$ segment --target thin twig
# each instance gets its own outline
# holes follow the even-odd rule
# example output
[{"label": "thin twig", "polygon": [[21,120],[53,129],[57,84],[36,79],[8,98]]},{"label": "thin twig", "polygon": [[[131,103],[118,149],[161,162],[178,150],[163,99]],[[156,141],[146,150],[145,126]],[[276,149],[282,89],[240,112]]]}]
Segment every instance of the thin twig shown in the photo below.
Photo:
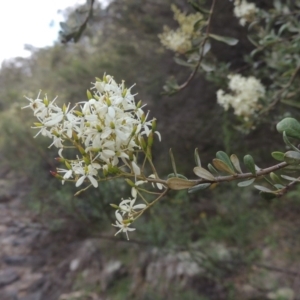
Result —
[{"label": "thin twig", "polygon": [[199,68],[204,57],[204,48],[207,41],[209,37],[210,29],[211,25],[211,21],[215,5],[216,1],[217,0],[213,0],[210,10],[210,12],[207,27],[205,36],[200,46],[200,54],[199,59],[193,71],[185,82],[178,87],[174,93],[174,94],[186,88],[195,76]]}]

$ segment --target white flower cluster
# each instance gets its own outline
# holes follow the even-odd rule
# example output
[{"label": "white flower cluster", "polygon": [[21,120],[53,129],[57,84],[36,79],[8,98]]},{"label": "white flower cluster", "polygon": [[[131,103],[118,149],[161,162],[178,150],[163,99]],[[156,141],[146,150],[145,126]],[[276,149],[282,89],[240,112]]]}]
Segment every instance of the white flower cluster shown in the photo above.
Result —
[{"label": "white flower cluster", "polygon": [[239,20],[239,21],[242,26],[245,26],[246,22],[250,22],[254,20],[255,13],[256,15],[258,11],[258,10],[254,3],[249,3],[245,0],[235,0],[234,5],[234,15],[241,20]]},{"label": "white flower cluster", "polygon": [[247,121],[254,112],[260,108],[258,101],[259,99],[264,97],[265,93],[265,89],[263,85],[255,77],[251,76],[247,78],[243,77],[238,74],[233,75],[229,75],[228,78],[230,79],[229,84],[229,89],[231,90],[231,94],[227,94],[222,90],[217,90],[217,102],[227,110],[228,110],[230,106],[234,109],[234,113],[239,116],[241,116]]},{"label": "white flower cluster", "polygon": [[175,5],[172,5],[171,8],[174,13],[174,19],[178,22],[180,27],[176,30],[171,30],[168,26],[164,26],[164,32],[158,35],[162,44],[167,48],[173,51],[181,54],[185,53],[192,48],[192,39],[199,35],[199,32],[195,31],[194,28],[195,23],[204,17],[198,12],[194,14],[186,15],[179,10]]},{"label": "white flower cluster", "polygon": [[127,238],[129,241],[128,232],[129,231],[133,231],[136,229],[134,228],[129,227],[134,220],[140,212],[142,210],[146,208],[146,204],[136,204],[135,206],[136,198],[130,199],[131,198],[127,199],[122,199],[121,203],[120,203],[118,208],[115,213],[116,219],[116,224],[111,224],[115,227],[120,228],[118,232],[117,230],[116,235],[121,232],[127,233],[126,234]]},{"label": "white flower cluster", "polygon": [[[60,160],[64,162],[68,169],[57,169],[57,176],[61,178],[62,182],[71,178],[75,181],[77,187],[87,180],[96,188],[100,178],[99,171],[101,168],[105,176],[112,168],[118,167],[120,160],[132,170],[136,175],[140,175],[140,170],[135,160],[134,151],[141,149],[140,141],[143,134],[147,137],[155,131],[155,120],[148,121],[140,102],[136,104],[130,88],[125,87],[124,82],[117,84],[112,76],[106,75],[102,80],[97,78],[92,88],[93,94],[88,91],[88,101],[80,102],[70,109],[70,105],[61,107],[56,105],[55,100],[49,102],[47,98],[41,99],[39,94],[36,99],[26,98],[31,102],[27,107],[31,108],[38,120],[34,127],[39,129],[37,135],[41,134],[48,137],[53,140],[52,145],[62,149],[59,150]],[[71,160],[63,158],[62,152],[67,143],[80,151],[81,157]],[[154,132],[158,135],[160,140],[160,133]]]}]

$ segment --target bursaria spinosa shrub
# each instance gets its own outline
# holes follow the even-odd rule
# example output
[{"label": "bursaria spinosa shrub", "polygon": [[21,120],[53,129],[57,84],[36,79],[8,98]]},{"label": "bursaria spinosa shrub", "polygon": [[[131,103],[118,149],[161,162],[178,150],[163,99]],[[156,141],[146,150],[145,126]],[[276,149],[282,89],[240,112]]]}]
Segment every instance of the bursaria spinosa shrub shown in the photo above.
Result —
[{"label": "bursaria spinosa shrub", "polygon": [[[277,130],[281,134],[288,150],[284,152],[274,151],[271,155],[278,162],[267,168],[259,168],[250,154],[245,155],[241,161],[237,155],[218,151],[215,157],[207,167],[203,167],[197,148],[194,153],[195,165],[193,171],[196,177],[190,178],[178,173],[172,151],[169,152],[172,169],[169,175],[159,175],[152,158],[153,143],[161,140],[160,134],[156,129],[156,119],[151,119],[142,102],[136,100],[131,87],[126,87],[125,82],[117,83],[111,75],[104,75],[102,79],[97,78],[87,93],[87,100],[79,102],[73,107],[69,104],[65,104],[61,107],[56,104],[56,98],[50,101],[45,94],[43,98],[40,91],[36,99],[28,98],[29,104],[23,108],[30,108],[37,120],[32,127],[38,131],[35,137],[42,135],[51,139],[49,147],[56,147],[58,151],[58,161],[63,165],[51,173],[63,183],[70,182],[80,189],[75,196],[91,188],[101,188],[101,182],[123,178],[131,189],[131,195],[124,196],[118,204],[110,204],[115,210],[116,221],[113,226],[117,228],[117,233],[124,232],[128,239],[128,232],[136,230],[132,225],[147,210],[157,203],[171,190],[187,190],[190,194],[230,181],[239,181],[238,186],[242,188],[253,184],[263,197],[269,199],[282,196],[300,181],[300,176],[291,176],[284,173],[289,169],[298,172],[300,163],[300,148],[294,145],[294,141],[300,140],[300,123],[292,117],[285,118],[277,124]],[[300,68],[295,66],[295,45],[297,38],[294,34],[296,23],[283,23],[289,18],[300,17],[300,3],[296,2],[297,11],[291,15],[287,6],[277,4],[275,13],[262,11],[253,4],[243,0],[234,0],[233,15],[238,18],[242,26],[249,24],[257,31],[257,48],[252,57],[258,52],[262,52],[261,59],[265,61],[264,70],[259,70],[255,61],[248,58],[249,67],[247,74],[241,74],[237,71],[227,68],[228,73],[224,75],[228,85],[220,87],[216,93],[216,102],[226,110],[233,109],[233,113],[240,118],[241,122],[246,122],[275,106],[285,96],[289,96],[290,102],[297,96],[298,87],[293,84]],[[166,26],[158,37],[165,48],[174,52],[176,63],[192,69],[191,74],[184,83],[180,85],[173,81],[168,81],[164,87],[166,93],[171,95],[187,88],[199,71],[208,74],[214,70],[215,79],[224,74],[218,71],[218,64],[211,52],[210,39],[233,46],[239,41],[234,38],[222,36],[211,32],[211,22],[216,0],[212,0],[210,11],[201,7],[194,1],[190,2],[196,12],[188,14],[181,11],[173,4],[171,8],[179,25],[175,30]],[[273,56],[283,57],[282,50],[275,49],[273,44],[283,37],[283,41],[289,48],[289,64],[279,66],[269,59]],[[271,14],[276,14],[282,25],[279,31],[264,27]],[[275,71],[272,74],[272,83],[263,84],[263,80],[270,68]],[[69,157],[67,153],[68,148],[74,149],[74,157]],[[264,179],[266,184],[256,184],[258,179]],[[269,44],[271,31],[273,35]]]}]

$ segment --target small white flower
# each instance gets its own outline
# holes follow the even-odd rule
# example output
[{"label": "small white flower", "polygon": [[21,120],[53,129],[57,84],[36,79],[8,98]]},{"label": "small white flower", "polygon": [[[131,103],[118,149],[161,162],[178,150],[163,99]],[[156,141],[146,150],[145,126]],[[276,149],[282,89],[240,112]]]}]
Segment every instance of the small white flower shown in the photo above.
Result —
[{"label": "small white flower", "polygon": [[245,0],[235,0],[234,5],[234,14],[237,18],[241,19],[239,21],[242,26],[245,26],[246,22],[250,22],[254,20],[255,14],[257,14],[258,10],[254,3],[249,3]]},{"label": "small white flower", "polygon": [[112,226],[120,228],[121,229],[114,234],[116,235],[121,232],[122,232],[126,233],[127,239],[128,240],[129,240],[128,233],[128,231],[133,231],[137,229],[133,228],[129,228],[130,224],[130,220],[123,220],[123,218],[121,214],[120,214],[117,209],[116,213],[115,211],[116,219],[116,224],[112,224]]},{"label": "small white flower", "polygon": [[74,177],[72,176],[73,172],[71,168],[70,170],[65,169],[57,168],[57,172],[60,173],[65,173],[63,177],[62,184],[64,184],[65,180]]},{"label": "small white flower", "polygon": [[[159,190],[161,190],[165,187],[160,183],[152,183],[153,188],[155,185],[156,185]],[[152,178],[156,179],[157,177],[153,174],[152,174],[147,177]]]},{"label": "small white flower", "polygon": [[258,101],[265,96],[265,87],[261,84],[259,80],[252,76],[247,78],[237,74],[234,75],[229,75],[229,88],[231,91],[231,93],[227,94],[222,90],[217,90],[217,102],[227,110],[228,110],[230,106],[234,109],[234,113],[239,116],[242,116],[247,121],[251,115],[260,108]]},{"label": "small white flower", "polygon": [[145,204],[138,204],[134,205],[136,200],[137,199],[129,199],[131,198],[123,200],[122,200],[120,204],[119,205],[120,209],[123,214],[127,213],[128,217],[132,217],[134,213],[138,210],[141,210],[147,207],[146,206]]}]

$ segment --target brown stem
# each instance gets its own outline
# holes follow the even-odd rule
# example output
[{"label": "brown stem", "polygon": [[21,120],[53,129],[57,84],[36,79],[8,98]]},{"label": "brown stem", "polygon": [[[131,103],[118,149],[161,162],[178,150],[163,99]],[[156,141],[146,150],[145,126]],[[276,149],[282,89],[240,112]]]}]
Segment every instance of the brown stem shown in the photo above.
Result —
[{"label": "brown stem", "polygon": [[217,0],[213,0],[210,10],[210,13],[207,26],[206,33],[204,38],[200,46],[200,54],[198,62],[193,71],[185,82],[178,87],[178,89],[173,93],[176,93],[186,88],[195,76],[197,72],[204,57],[204,50],[205,44],[207,41],[209,37],[211,22],[212,17],[216,1]]}]

